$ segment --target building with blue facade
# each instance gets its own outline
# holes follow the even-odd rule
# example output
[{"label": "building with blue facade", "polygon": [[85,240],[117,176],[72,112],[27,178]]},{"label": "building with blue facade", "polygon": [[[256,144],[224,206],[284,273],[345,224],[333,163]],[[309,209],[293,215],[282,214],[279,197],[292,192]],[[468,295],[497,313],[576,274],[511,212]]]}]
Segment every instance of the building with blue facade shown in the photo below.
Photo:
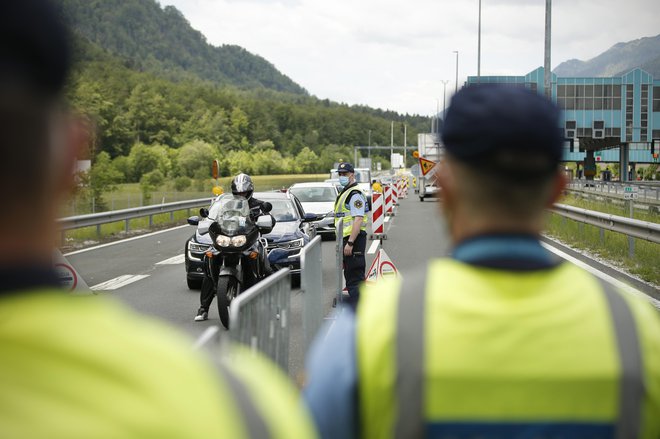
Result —
[{"label": "building with blue facade", "polygon": [[[587,178],[593,178],[598,162],[620,163],[621,170],[630,170],[621,174],[625,181],[629,174],[634,176],[636,164],[657,163],[660,146],[660,79],[655,80],[647,71],[635,69],[622,76],[616,77],[587,77],[583,78],[559,77],[552,73],[552,98],[562,110],[561,126],[564,130],[566,141],[563,157],[565,162],[576,162],[584,167],[584,173]],[[524,76],[468,76],[467,86],[480,83],[501,83],[525,86],[540,93],[544,92],[544,69],[540,67]]]}]

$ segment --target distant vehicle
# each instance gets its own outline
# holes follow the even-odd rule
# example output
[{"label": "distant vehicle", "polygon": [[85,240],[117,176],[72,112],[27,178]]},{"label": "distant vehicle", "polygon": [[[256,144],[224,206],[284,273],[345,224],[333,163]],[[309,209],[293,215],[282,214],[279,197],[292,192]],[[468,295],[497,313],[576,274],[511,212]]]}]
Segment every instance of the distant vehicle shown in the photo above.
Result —
[{"label": "distant vehicle", "polygon": [[313,223],[315,224],[317,233],[325,237],[335,237],[334,214],[334,205],[341,186],[330,182],[311,182],[309,183],[296,183],[290,187],[289,192],[293,194],[297,197],[306,213],[313,213],[322,218]]},{"label": "distant vehicle", "polygon": [[435,182],[430,184],[426,184],[424,187],[424,192],[420,191],[419,194],[419,199],[423,202],[425,198],[437,197],[439,196],[440,188],[436,186]]},{"label": "distant vehicle", "polygon": [[339,182],[338,178],[332,178],[324,180],[325,183],[331,183],[336,187],[338,192],[341,192],[343,188]]}]

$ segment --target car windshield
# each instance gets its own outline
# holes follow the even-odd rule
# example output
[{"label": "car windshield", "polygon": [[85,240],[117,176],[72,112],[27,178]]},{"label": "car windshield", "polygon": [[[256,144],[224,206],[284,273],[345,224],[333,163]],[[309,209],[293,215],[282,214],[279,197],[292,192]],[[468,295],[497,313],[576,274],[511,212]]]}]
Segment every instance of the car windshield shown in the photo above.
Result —
[{"label": "car windshield", "polygon": [[336,192],[334,188],[326,186],[316,186],[312,187],[309,186],[305,187],[293,187],[289,190],[303,203],[312,202],[334,202],[336,198]]},{"label": "car windshield", "polygon": [[[355,170],[354,174],[357,183],[370,183],[370,171],[365,169],[366,170]],[[332,170],[331,173],[331,181],[332,179],[336,179],[338,178],[338,174],[336,170]]]},{"label": "car windshield", "polygon": [[299,219],[297,212],[292,202],[292,201],[284,199],[267,199],[272,205],[272,210],[270,213],[275,219],[276,221],[280,222],[293,221]]},{"label": "car windshield", "polygon": [[250,210],[248,200],[242,197],[234,196],[228,196],[222,198],[212,205],[209,217],[219,224],[224,233],[232,233],[244,228],[251,224],[250,215]]}]

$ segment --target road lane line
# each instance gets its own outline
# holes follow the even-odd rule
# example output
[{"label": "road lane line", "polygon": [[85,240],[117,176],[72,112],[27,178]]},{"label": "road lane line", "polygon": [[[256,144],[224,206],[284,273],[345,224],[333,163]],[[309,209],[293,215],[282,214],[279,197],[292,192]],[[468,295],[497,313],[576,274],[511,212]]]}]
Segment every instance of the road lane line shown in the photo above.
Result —
[{"label": "road lane line", "polygon": [[627,284],[607,274],[600,271],[556,248],[551,245],[541,241],[541,245],[553,253],[585,270],[625,292],[646,299],[654,306],[660,310],[660,301],[657,300]]},{"label": "road lane line", "polygon": [[91,290],[100,291],[108,291],[115,290],[122,287],[138,281],[143,279],[149,277],[149,275],[123,275],[99,284],[90,287]]},{"label": "road lane line", "polygon": [[185,255],[181,254],[170,258],[156,263],[156,265],[173,265],[180,264],[184,263]]},{"label": "road lane line", "polygon": [[143,235],[136,236],[129,238],[104,244],[75,251],[64,254],[65,257],[87,252],[103,248],[120,244],[131,241],[148,237],[188,227],[191,227],[187,224],[185,225],[177,226],[175,227],[158,231]]},{"label": "road lane line", "polygon": [[367,253],[369,254],[373,254],[377,251],[378,247],[380,244],[380,240],[374,240],[369,248]]},{"label": "road lane line", "polygon": [[216,325],[217,326],[212,326],[207,328],[195,342],[192,348],[196,350],[203,347],[220,331],[220,327]]}]

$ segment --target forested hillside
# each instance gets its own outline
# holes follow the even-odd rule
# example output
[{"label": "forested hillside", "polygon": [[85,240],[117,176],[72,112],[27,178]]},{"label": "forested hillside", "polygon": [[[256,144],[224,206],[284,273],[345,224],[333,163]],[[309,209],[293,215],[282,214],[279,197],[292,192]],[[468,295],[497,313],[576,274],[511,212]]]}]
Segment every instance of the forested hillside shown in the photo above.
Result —
[{"label": "forested hillside", "polygon": [[140,70],[155,72],[175,80],[186,79],[194,76],[220,84],[248,88],[263,87],[293,93],[306,94],[305,90],[280,72],[268,61],[237,46],[227,45],[216,47],[209,44],[201,33],[193,29],[183,15],[174,6],[167,6],[163,9],[155,0],[59,0],[63,15],[72,26],[76,34],[92,42],[114,54],[131,60],[133,67]]},{"label": "forested hillside", "polygon": [[[429,129],[428,117],[406,116],[362,106],[350,106],[316,98],[307,94],[282,92],[261,86],[250,88],[229,85],[222,81],[203,79],[193,71],[160,69],[151,55],[138,59],[104,48],[77,32],[74,36],[76,63],[69,82],[68,96],[72,106],[87,118],[94,136],[90,151],[94,165],[87,181],[95,199],[118,182],[140,182],[146,190],[167,183],[182,190],[195,181],[208,180],[211,160],[220,158],[222,175],[241,173],[266,174],[325,172],[339,159],[353,159],[353,145],[367,145],[370,137],[372,145],[390,145],[390,122],[395,121],[394,144],[403,144],[403,125],[408,126],[408,143],[415,144],[418,133]],[[388,151],[371,154],[386,167]],[[130,46],[134,41],[127,37],[125,45]],[[149,69],[144,66],[150,62],[155,62]]]}]

